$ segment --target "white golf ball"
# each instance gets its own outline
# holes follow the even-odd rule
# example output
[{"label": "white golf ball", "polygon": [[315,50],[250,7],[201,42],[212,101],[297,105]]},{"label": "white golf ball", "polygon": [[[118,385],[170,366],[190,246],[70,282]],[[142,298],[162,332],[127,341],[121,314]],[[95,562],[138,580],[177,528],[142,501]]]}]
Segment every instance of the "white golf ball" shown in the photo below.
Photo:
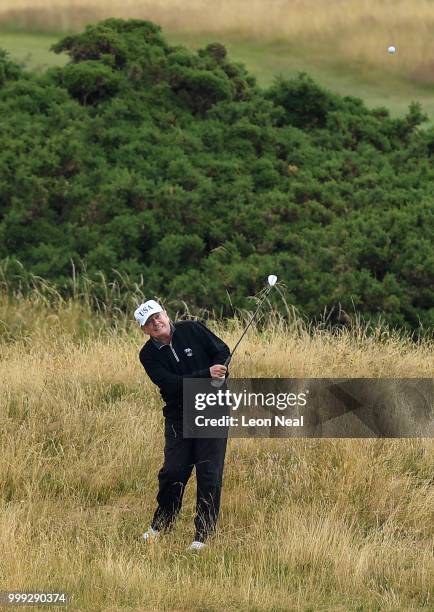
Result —
[{"label": "white golf ball", "polygon": [[268,278],[268,283],[270,286],[274,286],[276,284],[277,280],[277,276],[275,275],[269,275]]},{"label": "white golf ball", "polygon": [[396,49],[395,46],[389,46],[388,49],[388,53],[390,54],[394,54],[396,53]]}]

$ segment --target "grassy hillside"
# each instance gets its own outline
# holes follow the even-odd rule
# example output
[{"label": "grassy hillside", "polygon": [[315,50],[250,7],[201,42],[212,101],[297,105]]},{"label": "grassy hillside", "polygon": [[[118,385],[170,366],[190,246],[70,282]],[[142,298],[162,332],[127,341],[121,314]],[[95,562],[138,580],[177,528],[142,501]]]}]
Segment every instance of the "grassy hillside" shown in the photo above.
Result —
[{"label": "grassy hillside", "polygon": [[[141,368],[137,354],[144,338],[130,322],[93,316],[76,301],[49,308],[38,297],[28,301],[0,301],[0,317],[4,329],[15,326],[14,338],[3,333],[0,345],[0,415],[3,423],[2,450],[0,457],[0,589],[59,586],[70,593],[79,609],[210,610],[432,610],[432,524],[434,449],[432,440],[231,439],[228,446],[219,530],[213,544],[200,557],[185,551],[192,538],[195,495],[193,479],[187,487],[183,510],[175,530],[162,542],[146,547],[139,538],[152,516],[163,452],[162,404],[158,393]],[[333,337],[324,332],[308,333],[301,328],[276,326],[276,321],[262,334],[250,331],[233,364],[233,376],[265,377],[342,376],[427,376],[434,356],[434,345],[427,343],[416,345],[384,333],[368,339],[359,328]],[[240,330],[240,320],[211,325],[232,346]]]},{"label": "grassy hillside", "polygon": [[166,29],[195,32],[220,33],[232,32],[270,39],[285,38],[291,41],[304,42],[314,49],[321,50],[327,46],[329,54],[376,63],[387,63],[381,51],[390,44],[395,44],[402,53],[401,62],[406,66],[429,63],[434,47],[430,34],[434,19],[434,8],[431,0],[420,0],[410,11],[408,3],[403,0],[348,0],[344,3],[340,0],[306,0],[295,2],[288,0],[272,0],[266,4],[260,0],[189,0],[185,2],[172,0],[3,0],[0,9],[0,19],[7,24],[34,30],[55,31],[78,30],[91,20],[99,20],[110,16],[143,18],[158,21]]},{"label": "grassy hillside", "polygon": [[[434,101],[430,87],[423,83],[412,83],[401,77],[382,68],[368,70],[359,63],[353,65],[344,59],[332,61],[326,56],[314,57],[309,53],[309,49],[297,49],[286,41],[268,41],[258,38],[221,34],[217,35],[182,32],[167,32],[167,40],[173,44],[182,44],[193,50],[204,47],[210,42],[218,40],[224,44],[234,61],[244,63],[251,73],[256,76],[260,85],[268,86],[278,74],[287,77],[295,76],[297,72],[305,70],[320,84],[342,95],[354,95],[363,99],[369,108],[385,106],[390,110],[392,116],[402,116],[406,114],[410,103],[414,100],[419,100],[431,120],[425,126],[432,125],[434,118]],[[67,60],[66,55],[57,55],[49,51],[51,45],[58,41],[60,35],[2,31],[0,35],[0,47],[7,49],[13,59],[25,65],[28,69],[40,71],[52,66],[63,65]],[[388,63],[392,66],[397,59],[393,56]]]},{"label": "grassy hillside", "polygon": [[240,65],[233,63],[223,45],[216,43],[195,53],[167,44],[158,25],[147,21],[111,19],[91,26],[82,34],[66,36],[54,49],[68,52],[74,61],[36,76],[23,71],[5,57],[0,57],[3,79],[0,95],[0,111],[9,120],[0,125],[5,154],[0,158],[0,257],[10,280],[23,269],[56,283],[63,292],[70,289],[71,262],[97,277],[102,271],[111,283],[120,272],[132,286],[140,276],[146,279],[146,294],[163,295],[199,307],[229,313],[228,292],[236,309],[246,307],[246,295],[257,292],[272,269],[288,289],[288,301],[314,320],[339,305],[347,312],[355,309],[363,316],[427,334],[434,321],[432,274],[434,262],[431,246],[434,219],[432,209],[434,132],[419,130],[426,118],[415,103],[403,119],[391,119],[386,109],[367,110],[362,100],[324,90],[304,72],[292,80],[281,79],[265,91],[257,87],[254,78]]},{"label": "grassy hillside", "polygon": [[[28,32],[56,32],[51,40],[55,41],[58,32],[79,30],[87,23],[109,16],[138,17],[155,20],[162,25],[170,40],[196,48],[216,39],[226,44],[233,59],[244,63],[263,85],[268,85],[277,73],[290,77],[298,70],[306,70],[320,83],[340,93],[361,96],[369,107],[386,105],[394,115],[403,115],[412,100],[419,100],[430,117],[434,117],[434,104],[431,93],[434,77],[434,45],[431,34],[434,17],[434,4],[428,0],[421,0],[409,11],[409,3],[402,1],[351,0],[343,5],[341,0],[292,2],[285,0],[265,4],[257,0],[221,0],[211,4],[204,0],[191,0],[181,6],[177,0],[149,2],[111,0],[111,2],[75,0],[54,0],[50,2],[23,0],[5,0],[0,8],[0,27],[3,31],[26,32],[20,35],[0,35],[0,45],[10,49],[14,57],[25,61],[29,67],[37,68],[58,63],[60,59],[48,53],[49,39],[29,36]],[[391,43],[398,48],[396,55],[390,56],[386,50]]]},{"label": "grassy hillside", "polygon": [[50,48],[59,38],[50,34],[18,33],[12,33],[0,32],[0,48],[6,49],[10,54],[13,59],[23,65],[28,69],[34,71],[41,71],[51,66],[60,66],[66,63],[67,57],[50,52]]}]

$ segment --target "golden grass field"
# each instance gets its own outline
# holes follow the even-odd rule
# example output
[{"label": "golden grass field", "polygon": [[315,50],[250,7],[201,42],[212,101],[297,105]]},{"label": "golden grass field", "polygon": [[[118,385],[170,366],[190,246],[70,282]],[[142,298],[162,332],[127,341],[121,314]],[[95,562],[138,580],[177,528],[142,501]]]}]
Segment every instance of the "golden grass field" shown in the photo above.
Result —
[{"label": "golden grass field", "polygon": [[[257,0],[141,0],[3,0],[0,7],[0,20],[15,20],[28,29],[47,29],[53,32],[82,29],[86,23],[111,16],[147,18],[158,22],[169,31],[220,33],[233,33],[257,38],[289,41],[297,48],[309,48],[311,53],[316,50],[320,61],[324,55],[340,59],[343,63],[352,62],[359,64],[407,73],[409,78],[434,82],[434,39],[432,35],[434,23],[434,1],[420,0],[413,4],[403,0],[299,0],[274,0],[270,2]],[[395,45],[397,49],[393,69],[386,50],[389,45]]]},{"label": "golden grass field", "polygon": [[[113,326],[72,300],[51,308],[40,300],[8,301],[4,296],[0,301],[0,411],[2,426],[0,461],[0,589],[64,589],[74,597],[70,610],[198,610],[313,611],[433,610],[434,600],[434,481],[434,441],[427,439],[230,439],[228,445],[218,534],[209,548],[197,554],[185,550],[193,537],[195,482],[190,480],[177,526],[165,539],[147,545],[139,540],[153,513],[163,452],[162,405],[158,391],[147,378],[137,358],[144,336],[127,318]],[[233,362],[233,377],[432,377],[434,344],[428,340],[417,343],[380,329],[369,337],[360,327],[333,336],[325,330],[315,331],[278,319],[262,332],[250,331]],[[241,320],[209,324],[231,347],[239,336]]]}]

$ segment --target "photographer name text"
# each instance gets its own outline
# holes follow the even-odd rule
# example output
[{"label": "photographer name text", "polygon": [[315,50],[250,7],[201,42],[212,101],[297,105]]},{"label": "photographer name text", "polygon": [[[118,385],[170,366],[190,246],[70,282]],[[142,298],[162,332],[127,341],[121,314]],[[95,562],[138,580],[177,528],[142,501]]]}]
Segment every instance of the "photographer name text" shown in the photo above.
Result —
[{"label": "photographer name text", "polygon": [[226,415],[217,418],[207,417],[203,415],[199,415],[195,417],[195,425],[198,427],[270,427],[274,426],[295,427],[303,427],[304,423],[304,419],[303,415],[296,418],[291,418],[274,414],[274,418],[257,418],[247,417],[243,415],[240,418]]}]

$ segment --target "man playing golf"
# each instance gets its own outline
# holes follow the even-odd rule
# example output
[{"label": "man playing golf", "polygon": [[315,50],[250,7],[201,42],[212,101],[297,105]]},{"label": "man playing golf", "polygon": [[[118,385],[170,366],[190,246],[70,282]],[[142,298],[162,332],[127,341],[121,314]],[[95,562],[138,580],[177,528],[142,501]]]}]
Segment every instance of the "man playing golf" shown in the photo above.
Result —
[{"label": "man playing golf", "polygon": [[195,523],[195,537],[190,549],[204,548],[207,537],[214,532],[219,512],[222,481],[227,438],[183,438],[183,378],[213,378],[223,380],[228,369],[223,364],[230,354],[228,346],[199,321],[182,321],[172,322],[163,308],[153,299],[138,306],[134,315],[144,333],[150,337],[140,351],[140,360],[149,377],[159,388],[164,403],[165,431],[164,463],[158,474],[159,483],[158,504],[150,528],[142,536],[147,540],[171,529],[181,507],[184,490],[194,465],[196,469],[197,489],[197,499]]}]

